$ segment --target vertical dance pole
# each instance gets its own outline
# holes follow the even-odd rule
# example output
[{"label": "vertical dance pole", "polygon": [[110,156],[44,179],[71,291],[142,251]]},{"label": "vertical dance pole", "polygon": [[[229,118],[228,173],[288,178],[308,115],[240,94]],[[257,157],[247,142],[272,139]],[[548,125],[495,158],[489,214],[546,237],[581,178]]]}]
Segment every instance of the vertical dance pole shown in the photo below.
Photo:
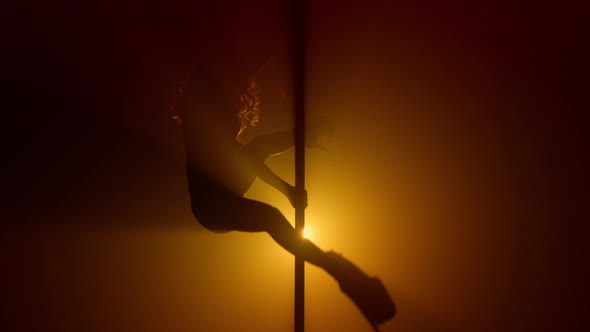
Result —
[{"label": "vertical dance pole", "polygon": [[[303,190],[305,185],[305,112],[304,108],[305,50],[305,0],[292,0],[292,30],[294,59],[293,63],[294,77],[295,135],[295,187],[299,190]],[[304,261],[302,257],[296,255],[295,260],[295,287],[294,326],[295,332],[304,332]],[[303,237],[304,222],[304,213],[305,207],[300,204],[295,209],[295,227],[297,232]]]}]

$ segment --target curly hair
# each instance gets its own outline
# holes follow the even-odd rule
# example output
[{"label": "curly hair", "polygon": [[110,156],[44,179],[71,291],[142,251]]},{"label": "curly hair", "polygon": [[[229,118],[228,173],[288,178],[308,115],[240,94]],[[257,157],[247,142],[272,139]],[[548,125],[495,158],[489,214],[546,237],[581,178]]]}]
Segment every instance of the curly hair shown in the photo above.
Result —
[{"label": "curly hair", "polygon": [[238,114],[241,123],[240,128],[236,136],[236,139],[240,139],[241,134],[250,126],[252,127],[257,125],[260,119],[261,112],[259,106],[261,102],[259,95],[261,91],[260,87],[255,80],[251,80],[246,90],[240,97],[240,106]]},{"label": "curly hair", "polygon": [[[236,140],[240,140],[240,137],[247,128],[257,126],[260,119],[261,112],[259,106],[261,102],[259,95],[261,90],[258,84],[255,80],[251,80],[245,92],[240,95],[240,100],[238,108],[238,117],[240,121],[240,128],[236,136]],[[171,118],[179,124],[182,124],[183,120],[183,114],[178,108],[178,101],[183,98],[186,92],[188,78],[183,83],[178,86],[169,108],[169,114]]]}]

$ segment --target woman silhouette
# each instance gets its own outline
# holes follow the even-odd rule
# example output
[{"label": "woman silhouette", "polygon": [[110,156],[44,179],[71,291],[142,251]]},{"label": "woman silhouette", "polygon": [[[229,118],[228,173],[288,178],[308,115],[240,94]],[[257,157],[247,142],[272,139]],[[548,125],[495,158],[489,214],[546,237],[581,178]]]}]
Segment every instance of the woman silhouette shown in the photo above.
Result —
[{"label": "woman silhouette", "polygon": [[[307,193],[297,189],[276,175],[265,163],[266,157],[285,151],[293,145],[293,133],[287,132],[256,137],[247,144],[243,144],[240,139],[245,130],[259,122],[259,91],[253,77],[268,58],[266,40],[258,34],[252,38],[235,38],[228,44],[216,42],[207,46],[207,53],[200,58],[199,65],[193,68],[191,76],[176,104],[174,118],[181,124],[186,154],[188,184],[192,211],[199,223],[212,232],[223,233],[232,231],[253,232],[266,232],[284,249],[323,269],[338,280],[341,288],[359,307],[372,324],[379,324],[391,318],[396,309],[379,279],[369,277],[344,258],[332,252],[325,252],[299,234],[278,209],[265,203],[243,197],[257,176],[287,197],[293,206],[300,204],[307,205]],[[313,142],[323,133],[320,126],[308,128],[308,141]],[[235,50],[248,50],[236,55]]]}]

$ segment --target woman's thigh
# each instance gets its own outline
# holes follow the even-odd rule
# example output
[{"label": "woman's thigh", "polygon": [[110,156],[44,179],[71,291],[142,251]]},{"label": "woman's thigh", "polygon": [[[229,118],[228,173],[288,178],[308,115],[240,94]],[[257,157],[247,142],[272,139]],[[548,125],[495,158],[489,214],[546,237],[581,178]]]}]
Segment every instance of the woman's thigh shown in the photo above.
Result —
[{"label": "woman's thigh", "polygon": [[206,228],[214,232],[242,231],[245,232],[269,232],[292,227],[288,221],[277,208],[264,203],[228,193],[210,198],[206,204],[198,204],[199,206],[193,208],[198,221]]}]

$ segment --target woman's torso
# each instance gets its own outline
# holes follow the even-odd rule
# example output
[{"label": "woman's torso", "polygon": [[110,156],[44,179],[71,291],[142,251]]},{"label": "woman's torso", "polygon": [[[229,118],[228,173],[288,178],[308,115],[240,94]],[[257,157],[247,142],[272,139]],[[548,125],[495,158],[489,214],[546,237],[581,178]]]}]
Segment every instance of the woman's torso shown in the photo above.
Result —
[{"label": "woman's torso", "polygon": [[234,99],[214,89],[193,88],[184,98],[185,99],[181,104],[183,116],[183,131],[187,162],[188,167],[191,171],[193,191],[199,190],[197,184],[201,184],[202,190],[210,190],[211,186],[217,185],[231,193],[242,196],[249,188],[256,176],[250,161],[251,156],[247,152],[245,148],[236,138],[240,123],[237,114],[237,106]]}]

